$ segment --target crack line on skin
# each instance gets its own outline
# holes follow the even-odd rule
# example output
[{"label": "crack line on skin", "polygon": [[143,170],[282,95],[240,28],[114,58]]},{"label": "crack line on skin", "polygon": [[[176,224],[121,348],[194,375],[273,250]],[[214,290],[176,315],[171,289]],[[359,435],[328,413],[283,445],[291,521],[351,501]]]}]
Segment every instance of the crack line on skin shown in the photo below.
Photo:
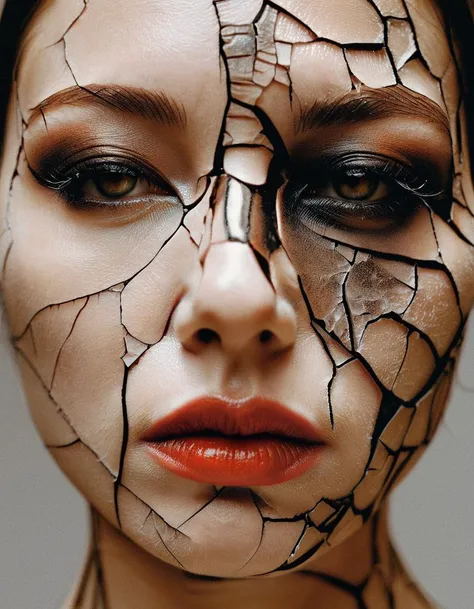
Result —
[{"label": "crack line on skin", "polygon": [[17,345],[12,345],[17,354],[24,360],[27,365],[37,378],[41,384],[44,390],[60,415],[69,426],[71,430],[74,434],[78,435],[71,422],[69,418],[64,411],[56,401],[51,394],[47,386],[41,376],[27,356]]},{"label": "crack line on skin", "polygon": [[442,252],[440,246],[433,217],[433,211],[431,207],[422,199],[423,202],[428,209],[432,231],[436,244],[438,250],[438,254],[443,265],[445,274],[447,275],[450,281],[453,291],[455,295],[456,303],[460,314],[461,320],[464,320],[464,314],[462,310],[460,299],[459,291],[453,276],[450,270],[444,261]]},{"label": "crack line on skin", "polygon": [[12,240],[9,244],[7,249],[5,255],[2,268],[2,283],[6,282],[5,281],[6,270],[8,262],[14,243]]},{"label": "crack line on skin", "polygon": [[33,326],[31,326],[30,329],[30,334],[31,342],[33,349],[33,353],[35,356],[35,358],[38,354],[37,351],[36,340],[34,335]]},{"label": "crack line on skin", "polygon": [[272,517],[262,516],[264,522],[279,523],[291,523],[303,521],[306,521],[308,512],[304,512],[291,517],[275,517],[277,518]]},{"label": "crack line on skin", "polygon": [[175,528],[178,530],[183,526],[186,524],[207,507],[213,503],[222,493],[225,489],[227,487],[223,487],[217,491],[216,489],[214,496],[210,499],[195,512]]},{"label": "crack line on skin", "polygon": [[94,511],[92,514],[92,530],[94,554],[94,560],[96,572],[98,594],[97,598],[104,609],[108,609],[107,596],[102,560],[99,541],[99,523],[98,516]]},{"label": "crack line on skin", "polygon": [[90,0],[82,0],[83,6],[80,12],[74,19],[63,34],[60,39],[59,39],[48,47],[46,48],[50,48],[59,44],[63,41],[63,40],[69,33],[79,21],[86,11]]},{"label": "crack line on skin", "polygon": [[48,127],[46,117],[43,108],[40,108],[40,112],[42,117],[42,119],[44,123],[46,132],[49,133],[49,129]]},{"label": "crack line on skin", "polygon": [[203,190],[202,194],[198,196],[198,198],[194,201],[188,205],[186,205],[182,202],[183,207],[184,211],[184,216],[183,221],[188,214],[203,201],[204,198],[209,194],[209,190],[212,182],[212,176],[211,178],[212,170],[208,173],[198,178],[197,183],[203,179],[205,179],[206,183]]},{"label": "crack line on skin", "polygon": [[352,356],[348,358],[348,359],[341,363],[336,365],[336,369],[340,369],[349,364],[355,361],[357,361],[357,358],[353,356]]},{"label": "crack line on skin", "polygon": [[[324,540],[318,542],[311,548],[298,558],[290,563],[287,561],[291,560],[291,556],[281,565],[275,569],[267,573],[261,574],[264,575],[276,573],[287,571],[295,568],[309,560],[315,555],[324,543]],[[297,552],[297,549],[294,550]]]},{"label": "crack line on skin", "polygon": [[319,237],[325,241],[328,241],[337,246],[344,246],[358,252],[368,254],[372,256],[376,259],[387,260],[404,263],[411,266],[417,265],[422,268],[445,271],[446,267],[440,261],[429,259],[419,259],[400,254],[381,251],[354,245],[326,235],[322,233],[316,233]]},{"label": "crack line on skin", "polygon": [[14,83],[15,91],[16,109],[19,120],[20,128],[20,141],[13,172],[10,179],[4,219],[5,223],[5,228],[2,234],[2,238],[7,232],[10,236],[11,240],[7,248],[2,265],[2,284],[4,284],[8,262],[13,248],[14,242],[10,221],[11,204],[15,180],[20,174],[20,164],[22,155],[24,151],[24,140],[26,124],[22,116],[17,82]]},{"label": "crack line on skin", "polygon": [[121,485],[124,470],[126,453],[128,444],[129,432],[129,426],[127,404],[126,399],[127,389],[127,385],[130,369],[124,364],[124,368],[122,385],[121,396],[122,415],[123,431],[120,455],[119,470],[114,485],[114,503],[115,513],[119,528],[122,529],[118,498],[119,489]]},{"label": "crack line on skin", "polygon": [[[231,101],[237,105],[254,113],[262,126],[263,130],[262,133],[265,135],[275,148],[275,156],[283,157],[285,161],[289,158],[289,155],[287,149],[281,136],[278,132],[273,123],[264,110],[258,106],[254,106],[237,98],[232,97]],[[283,162],[281,158],[280,163]]]},{"label": "crack line on skin", "polygon": [[250,490],[253,502],[260,516],[262,523],[259,541],[255,550],[247,561],[240,568],[235,571],[235,574],[237,574],[243,570],[244,568],[248,566],[257,554],[260,549],[263,542],[264,535],[265,531],[265,521],[260,508],[258,504],[258,499],[255,493]]},{"label": "crack line on skin", "polygon": [[[331,391],[333,383],[337,373],[337,368],[335,365],[335,361],[330,352],[328,345],[322,336],[317,332],[314,333],[319,337],[319,341],[331,363],[332,367],[332,374],[331,378],[328,382],[327,388],[328,396],[328,405],[331,428],[334,429],[335,423],[332,402]],[[312,323],[314,319],[311,306],[300,276],[298,276],[298,282],[303,299],[307,308],[310,319],[310,323]]]},{"label": "crack line on skin", "polygon": [[225,136],[229,110],[232,102],[231,83],[231,76],[227,57],[224,49],[225,47],[225,42],[222,35],[223,25],[221,21],[217,4],[217,0],[212,0],[212,4],[214,8],[219,28],[219,52],[220,60],[224,67],[224,74],[227,93],[227,97],[222,119],[221,127],[215,152],[213,167],[213,175],[219,176],[223,168],[225,148],[223,144]]},{"label": "crack line on skin", "polygon": [[[310,313],[310,317],[312,317],[312,321],[316,321],[314,319],[314,315],[312,315],[312,312],[309,308]],[[352,360],[357,358],[355,357],[345,362],[341,366],[346,364],[349,361],[354,361]],[[321,337],[319,338],[324,342],[323,336],[322,338],[319,334],[317,335]],[[348,45],[344,45],[345,48],[349,48]],[[373,321],[376,321],[380,319],[380,317],[379,317]],[[355,249],[355,251],[362,251],[359,249]],[[283,12],[279,9],[278,8],[279,12]],[[348,275],[347,273],[346,280],[347,282],[347,277]],[[389,255],[388,254],[387,257],[388,259],[389,257]],[[393,259],[393,257],[392,257],[389,259]],[[305,25],[306,29],[308,28]],[[322,324],[321,327],[324,327]],[[294,18],[293,15],[292,18]],[[352,340],[352,335],[351,338]],[[258,510],[258,505],[257,508]],[[69,65],[68,67],[70,67]],[[332,338],[334,338],[333,336]],[[124,486],[123,488],[125,488]],[[444,272],[444,269],[443,270]],[[82,441],[81,442],[82,444]],[[341,517],[342,519],[342,516]]]},{"label": "crack line on skin", "polygon": [[[89,297],[87,297],[85,302],[76,315],[69,332],[62,344],[57,355],[53,370],[53,373],[50,386],[50,391],[53,391],[57,370],[62,353],[69,339],[73,333],[79,318],[81,314],[87,306],[89,302]],[[32,331],[32,325],[31,327],[31,333]]]},{"label": "crack line on skin", "polygon": [[355,267],[352,266],[347,272],[341,286],[342,294],[342,302],[345,313],[347,324],[347,328],[349,336],[350,346],[350,351],[353,352],[355,351],[355,345],[353,323],[352,314],[349,303],[347,297],[346,290],[347,282],[349,278],[351,270]]},{"label": "crack line on skin", "polygon": [[[451,58],[456,71],[456,78],[460,88],[458,101],[455,113],[456,134],[458,154],[462,156],[462,137],[461,114],[461,110],[463,106],[463,94],[465,90],[465,85],[461,70],[458,63],[453,38],[453,34],[450,24],[446,23],[444,29],[446,33],[448,44],[451,54]],[[463,159],[461,159],[461,165],[463,165]],[[441,88],[443,89],[442,80],[441,82]]]},{"label": "crack line on skin", "polygon": [[330,422],[332,431],[335,427],[334,413],[333,408],[331,390],[332,392],[332,386],[336,378],[337,372],[337,367],[334,359],[326,342],[322,336],[317,332],[315,332],[318,338],[321,345],[330,361],[332,368],[332,373],[327,385],[327,394],[329,413]]},{"label": "crack line on skin", "polygon": [[415,57],[421,61],[423,65],[435,81],[436,81],[441,93],[442,87],[442,83],[440,79],[433,73],[426,59],[423,54],[419,45],[417,31],[416,27],[411,14],[406,0],[401,0],[403,6],[407,15],[406,19],[410,25],[413,35],[413,39],[416,49],[416,53]]},{"label": "crack line on skin", "polygon": [[[416,263],[414,266],[414,282],[413,293],[407,305],[400,315],[403,317],[407,312],[409,308],[410,308],[414,301],[418,292],[419,286],[419,279],[418,266]],[[410,287],[412,286],[407,286]],[[365,333],[365,328],[364,331]]]},{"label": "crack line on skin", "polygon": [[[380,50],[384,48],[384,42],[364,43],[339,43],[329,38],[321,36],[307,24],[286,9],[278,5],[271,0],[265,0],[264,4],[274,9],[278,12],[288,17],[316,38],[313,42],[326,42],[334,45],[342,49],[367,50],[367,51]],[[309,43],[298,43],[300,44],[307,44]],[[290,43],[293,44],[299,44],[297,43]],[[277,38],[275,41],[279,41]]]},{"label": "crack line on skin", "polygon": [[409,329],[408,329],[407,333],[405,337],[405,352],[401,361],[397,372],[389,390],[393,393],[394,388],[397,383],[400,374],[402,370],[406,360],[409,350],[410,342],[410,338],[415,332]]},{"label": "crack line on skin", "polygon": [[108,291],[112,288],[119,284],[124,283],[125,287],[134,279],[147,268],[149,267],[163,249],[172,239],[182,226],[181,222],[171,236],[166,239],[155,254],[153,254],[152,259],[147,262],[145,266],[144,266],[124,280],[112,283],[108,287],[86,294],[81,295],[61,302],[54,302],[44,306],[34,314],[26,325],[22,333],[12,336],[13,341],[19,341],[25,334],[27,332],[30,325],[36,317],[44,311],[50,308],[72,303],[87,297],[98,296],[103,293]]},{"label": "crack line on skin", "polygon": [[384,313],[380,315],[376,318],[367,322],[366,327],[367,327],[383,319],[387,319],[395,321],[404,327],[409,331],[409,334],[413,334],[415,333],[419,334],[420,338],[426,342],[429,347],[435,362],[439,361],[441,357],[435,345],[430,337],[416,326],[413,324],[403,319],[402,315],[392,311],[388,313]]},{"label": "crack line on skin", "polygon": [[307,522],[305,522],[304,526],[295,543],[286,562],[289,564],[289,561],[298,553],[299,549],[300,546],[303,541],[306,534],[309,528],[309,526]]},{"label": "crack line on skin", "polygon": [[[67,445],[55,447],[51,447],[53,450],[57,448],[58,450],[70,448],[76,445],[80,445],[94,456],[100,466],[102,466],[106,472],[115,482],[116,476],[109,468],[98,454],[78,436],[77,442],[73,442]],[[187,539],[191,539],[186,534],[174,527],[169,523],[159,514],[154,510],[142,499],[125,484],[121,481],[120,487],[129,493],[138,501],[143,505],[150,510],[168,527],[174,532]],[[76,431],[71,427],[76,435],[78,435]],[[63,411],[59,413],[65,415]]]},{"label": "crack line on skin", "polygon": [[170,555],[178,564],[183,570],[186,570],[184,566],[170,549],[166,543],[165,542],[162,536],[157,527],[156,521],[155,518],[156,514],[152,509],[146,519],[147,521],[151,514],[151,516],[154,529],[159,538],[163,545]]},{"label": "crack line on skin", "polygon": [[64,449],[69,448],[76,445],[76,444],[81,443],[81,440],[78,438],[73,441],[66,444],[59,445],[45,444],[46,449]]},{"label": "crack line on skin", "polygon": [[126,485],[122,481],[121,488],[128,492],[138,501],[144,506],[148,509],[152,511],[160,520],[175,533],[186,539],[190,540],[191,538],[186,534],[179,530],[168,522],[164,517],[157,512],[146,502],[141,498],[132,490]]},{"label": "crack line on skin", "polygon": [[[303,298],[308,309],[312,325],[315,324],[320,327],[341,347],[345,350],[348,351],[347,347],[340,338],[334,331],[328,331],[324,320],[315,317],[303,284],[302,278],[298,275],[298,281]],[[349,351],[350,354],[363,363],[366,367],[368,372],[376,384],[383,393],[386,389],[379,380],[372,368],[361,354],[356,351]]]},{"label": "crack line on skin", "polygon": [[344,592],[345,592],[358,602],[358,609],[369,609],[362,598],[363,591],[368,582],[368,577],[362,584],[358,586],[351,584],[345,580],[339,578],[322,572],[314,571],[298,571],[297,573],[304,576],[312,577],[319,579]]},{"label": "crack line on skin", "polygon": [[387,477],[386,482],[388,481],[383,491],[383,495],[380,499],[380,502],[384,500],[397,481],[400,475],[405,469],[408,463],[412,459],[414,452],[419,448],[417,447],[408,452],[405,457],[395,470],[396,461],[394,461],[393,466]]},{"label": "crack line on skin", "polygon": [[468,245],[472,247],[474,246],[474,241],[472,241],[463,234],[461,230],[451,218],[450,218],[446,220],[446,224],[451,228],[456,235],[458,237],[462,240]]}]

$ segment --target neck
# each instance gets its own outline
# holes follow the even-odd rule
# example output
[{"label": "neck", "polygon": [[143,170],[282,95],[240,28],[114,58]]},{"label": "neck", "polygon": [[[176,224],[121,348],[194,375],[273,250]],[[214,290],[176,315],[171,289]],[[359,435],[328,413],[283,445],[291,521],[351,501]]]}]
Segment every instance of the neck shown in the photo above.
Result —
[{"label": "neck", "polygon": [[313,561],[302,570],[275,577],[239,579],[218,579],[196,576],[167,565],[139,548],[95,512],[91,512],[91,544],[80,580],[65,609],[129,609],[134,606],[143,609],[157,609],[175,607],[186,607],[190,609],[268,609],[333,609],[430,609],[435,607],[430,604],[411,580],[391,544],[387,521],[386,504],[362,529],[321,557]]}]

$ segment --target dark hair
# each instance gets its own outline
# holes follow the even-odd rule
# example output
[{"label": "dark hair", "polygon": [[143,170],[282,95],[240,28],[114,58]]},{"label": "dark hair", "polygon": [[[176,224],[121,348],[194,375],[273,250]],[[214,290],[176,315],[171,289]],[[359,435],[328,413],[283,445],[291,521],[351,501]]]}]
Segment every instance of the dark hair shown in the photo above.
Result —
[{"label": "dark hair", "polygon": [[0,18],[0,151],[2,148],[2,143],[5,126],[6,115],[10,94],[14,67],[16,59],[17,51],[23,30],[29,20],[40,0],[6,0],[6,2],[3,14]]},{"label": "dark hair", "polygon": [[[473,25],[474,5],[474,0],[437,0],[445,19],[448,28],[453,32],[459,52],[459,64],[461,75],[461,83],[468,125],[468,137],[471,153],[471,170],[474,175],[474,29]],[[11,88],[12,76],[19,44],[22,32],[41,0],[6,0],[3,16],[0,21],[0,143],[3,139],[6,111]]]}]

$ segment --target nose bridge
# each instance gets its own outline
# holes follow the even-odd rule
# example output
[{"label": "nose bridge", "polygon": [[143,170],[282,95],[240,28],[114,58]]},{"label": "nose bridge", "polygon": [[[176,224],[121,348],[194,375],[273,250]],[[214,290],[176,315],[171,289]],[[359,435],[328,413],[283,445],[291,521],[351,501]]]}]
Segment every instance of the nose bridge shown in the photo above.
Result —
[{"label": "nose bridge", "polygon": [[250,242],[251,218],[252,207],[260,203],[261,197],[259,193],[251,190],[248,185],[224,174],[218,177],[216,183],[213,195],[213,212],[212,243],[222,242],[227,240],[245,243]]},{"label": "nose bridge", "polygon": [[221,52],[228,71],[229,102],[224,115],[222,134],[216,153],[214,167],[214,183],[200,253],[202,272],[199,282],[180,303],[175,316],[177,334],[183,345],[198,352],[209,339],[234,352],[258,343],[280,349],[289,346],[295,339],[296,318],[293,308],[274,288],[271,281],[269,260],[272,252],[279,244],[275,207],[280,173],[276,170],[287,152],[282,138],[266,113],[257,103],[271,84],[276,82],[291,89],[286,67],[280,64],[274,34],[278,10],[269,6],[240,15],[241,24],[236,26],[233,13],[225,2],[216,2],[220,31]]},{"label": "nose bridge", "polygon": [[261,223],[264,218],[262,211],[263,198],[259,190],[223,173],[217,179],[213,194],[212,206],[213,210],[212,235],[209,249],[202,260],[203,272],[199,289],[199,301],[208,302],[215,300],[211,308],[219,309],[219,302],[225,308],[237,298],[240,302],[240,310],[244,315],[249,313],[251,309],[270,307],[274,299],[274,291],[268,271],[267,256],[259,235],[263,234]]},{"label": "nose bridge", "polygon": [[197,353],[210,341],[220,343],[222,349],[229,353],[256,353],[263,349],[267,352],[284,349],[294,341],[295,325],[294,313],[289,305],[276,293],[270,277],[268,259],[269,253],[264,244],[265,223],[266,215],[263,208],[263,197],[260,189],[250,186],[231,176],[224,174],[216,178],[211,199],[212,216],[211,225],[211,238],[206,250],[201,255],[202,274],[199,281],[183,300],[176,311],[174,325],[179,339],[185,347]]},{"label": "nose bridge", "polygon": [[259,263],[251,249],[246,243],[228,241],[222,243],[218,243],[211,247],[204,263],[202,277],[195,300],[196,310],[201,312],[205,317],[226,319],[230,320],[238,318],[243,321],[252,317],[260,317],[263,310],[266,316],[271,315],[276,297],[273,287],[263,272]]},{"label": "nose bridge", "polygon": [[276,193],[274,188],[270,188],[266,185],[259,187],[249,185],[231,176],[224,174],[217,178],[213,191],[211,200],[212,214],[211,235],[209,245],[220,243],[227,241],[247,244],[253,251],[264,273],[268,278],[268,260],[271,254],[280,244],[276,222]]}]

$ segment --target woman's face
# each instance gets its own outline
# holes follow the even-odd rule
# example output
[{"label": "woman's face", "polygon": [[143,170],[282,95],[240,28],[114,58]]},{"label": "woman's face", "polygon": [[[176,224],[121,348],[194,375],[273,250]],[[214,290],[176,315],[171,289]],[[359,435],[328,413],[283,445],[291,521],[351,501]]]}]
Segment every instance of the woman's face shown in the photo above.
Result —
[{"label": "woman's face", "polygon": [[302,567],[359,529],[430,440],[445,405],[457,347],[473,297],[474,197],[469,173],[464,119],[452,49],[437,9],[429,0],[174,0],[114,0],[58,0],[42,5],[26,34],[13,89],[1,176],[3,289],[9,324],[33,418],[56,461],[97,510],[143,548],[172,565],[205,575],[242,577]]}]

